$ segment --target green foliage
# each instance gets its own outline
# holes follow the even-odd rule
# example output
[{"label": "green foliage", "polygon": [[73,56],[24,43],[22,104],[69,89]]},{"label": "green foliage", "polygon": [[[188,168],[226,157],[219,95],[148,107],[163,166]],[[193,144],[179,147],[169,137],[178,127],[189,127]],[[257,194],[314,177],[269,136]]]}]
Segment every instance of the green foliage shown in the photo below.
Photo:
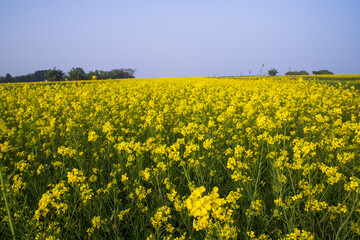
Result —
[{"label": "green foliage", "polygon": [[89,79],[93,79],[95,75],[96,80],[97,78],[98,80],[100,76],[100,72],[97,70],[93,71],[89,71],[88,76]]},{"label": "green foliage", "polygon": [[134,69],[129,69],[131,68],[126,69],[120,68],[122,69],[114,69],[110,71],[98,71],[100,70],[90,71],[87,75],[87,79],[92,79],[94,75],[95,77],[96,75],[96,79],[112,79],[131,78],[135,78],[134,74],[136,70]]},{"label": "green foliage", "polygon": [[46,70],[38,70],[40,71],[36,71],[33,75],[32,73],[32,77],[33,81],[37,82],[39,81],[43,81],[47,78],[45,76]]},{"label": "green foliage", "polygon": [[6,75],[6,80],[10,82],[12,78],[12,77],[8,72]]},{"label": "green foliage", "polygon": [[274,68],[273,68],[269,70],[268,73],[269,76],[277,76],[275,75],[279,72]]},{"label": "green foliage", "polygon": [[61,70],[57,70],[55,67],[54,69],[50,69],[45,72],[45,76],[47,80],[52,81],[61,81],[64,75],[64,74]]},{"label": "green foliage", "polygon": [[0,77],[0,83],[12,82],[10,81],[12,81],[12,77],[8,72],[5,77]]},{"label": "green foliage", "polygon": [[302,70],[303,71],[289,71],[284,74],[286,75],[308,75],[310,74],[306,71]]},{"label": "green foliage", "polygon": [[69,80],[87,80],[88,78],[87,74],[85,72],[82,68],[76,67],[78,68],[72,68],[72,70],[68,72],[69,76]]},{"label": "green foliage", "polygon": [[315,75],[330,75],[334,74],[334,73],[327,70],[321,70],[317,71],[313,71],[311,72]]},{"label": "green foliage", "polygon": [[8,72],[5,77],[0,77],[0,82],[4,83],[9,82],[36,82],[43,81],[47,78],[45,76],[46,70],[40,70],[30,74],[18,76],[12,77]]},{"label": "green foliage", "polygon": [[65,76],[63,72],[55,68],[47,70],[41,70],[25,75],[17,76],[13,77],[8,72],[5,77],[0,77],[0,83],[19,82],[38,82],[46,80],[53,81],[57,81],[64,80],[66,77],[70,80],[80,80],[103,79],[108,79],[113,78],[111,79],[130,78],[135,78],[134,74],[136,70],[128,68],[126,69],[122,68],[118,69],[114,69],[110,71],[101,71],[97,70],[87,73],[81,68],[77,67],[72,69],[68,74],[70,75]]},{"label": "green foliage", "polygon": [[111,70],[109,74],[110,74],[110,78],[116,79],[119,78],[134,78],[134,74],[135,70],[131,69],[114,69],[112,70]]}]

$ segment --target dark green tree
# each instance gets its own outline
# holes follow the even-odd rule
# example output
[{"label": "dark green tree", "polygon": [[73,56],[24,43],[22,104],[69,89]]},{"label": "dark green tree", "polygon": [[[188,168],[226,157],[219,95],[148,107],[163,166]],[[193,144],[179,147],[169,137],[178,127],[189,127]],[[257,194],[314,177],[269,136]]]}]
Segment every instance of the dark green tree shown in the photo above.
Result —
[{"label": "dark green tree", "polygon": [[104,71],[100,71],[100,75],[99,79],[109,79],[110,78],[109,73],[110,72]]},{"label": "dark green tree", "polygon": [[7,82],[11,82],[12,78],[12,77],[8,72],[6,75],[6,80]]},{"label": "dark green tree", "polygon": [[311,72],[315,75],[332,75],[335,73],[328,71],[330,70],[321,70],[317,71],[313,71]]},{"label": "dark green tree", "polygon": [[76,67],[78,68],[72,68],[72,70],[68,72],[69,76],[69,79],[72,80],[87,80],[88,78],[87,74],[85,72],[82,68]]},{"label": "dark green tree", "polygon": [[301,71],[289,71],[284,74],[286,75],[309,75],[309,73],[303,70]]},{"label": "dark green tree", "polygon": [[109,77],[114,79],[123,78],[134,78],[134,76],[135,70],[133,69],[125,69],[121,68],[123,69],[114,69],[109,72]]},{"label": "dark green tree", "polygon": [[61,81],[63,77],[64,73],[62,71],[55,68],[54,69],[50,69],[45,72],[45,76],[48,81]]},{"label": "dark green tree", "polygon": [[32,77],[34,82],[35,80],[36,82],[40,81],[44,81],[46,78],[45,76],[46,70],[38,70],[37,72],[36,70]]},{"label": "dark green tree", "polygon": [[100,79],[100,72],[97,70],[93,71],[89,71],[88,75],[87,73],[88,77],[86,78],[90,79],[94,79],[93,78],[95,75],[96,79]]},{"label": "dark green tree", "polygon": [[274,68],[273,68],[269,70],[268,73],[269,76],[277,76],[275,75],[279,72]]}]

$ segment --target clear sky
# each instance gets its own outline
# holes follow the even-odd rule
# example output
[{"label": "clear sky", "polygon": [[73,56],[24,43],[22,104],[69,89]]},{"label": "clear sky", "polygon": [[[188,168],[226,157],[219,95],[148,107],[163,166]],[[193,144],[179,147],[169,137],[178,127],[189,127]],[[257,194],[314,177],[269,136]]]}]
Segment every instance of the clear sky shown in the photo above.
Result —
[{"label": "clear sky", "polygon": [[10,73],[13,77],[55,67],[67,72],[73,67],[81,67],[87,72],[91,70],[111,70],[115,68],[134,68],[136,77],[226,76],[237,75],[257,75],[264,63],[263,74],[271,68],[276,68],[281,75],[290,70],[295,71],[304,70],[309,71],[327,69],[338,74],[347,74],[360,73],[360,0],[355,0],[123,0],[0,0],[0,77]]}]

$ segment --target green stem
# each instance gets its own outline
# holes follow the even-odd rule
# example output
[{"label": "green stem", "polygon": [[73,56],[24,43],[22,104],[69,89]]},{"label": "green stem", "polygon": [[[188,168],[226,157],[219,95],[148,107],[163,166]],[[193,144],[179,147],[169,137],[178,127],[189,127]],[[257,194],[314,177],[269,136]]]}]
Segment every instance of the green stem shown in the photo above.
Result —
[{"label": "green stem", "polygon": [[218,235],[218,238],[219,236],[221,240],[223,240],[223,237],[221,235],[221,231],[220,231],[218,222],[216,218],[214,218],[216,224],[215,224]]},{"label": "green stem", "polygon": [[188,185],[191,183],[190,179],[188,175],[188,171],[187,173],[186,169],[184,165],[182,165],[184,172],[184,174],[188,183]]},{"label": "green stem", "polygon": [[350,212],[348,216],[345,221],[345,222],[342,223],[338,230],[336,235],[335,240],[339,239],[339,236],[342,229],[343,229],[350,219],[350,218],[355,210],[356,210],[358,203],[359,199],[359,190],[358,188],[356,195],[356,199],[355,197],[354,203]]},{"label": "green stem", "polygon": [[14,229],[13,222],[11,215],[10,208],[9,208],[6,196],[5,186],[2,174],[2,166],[0,169],[1,191],[2,189],[3,196],[5,203],[6,208],[8,217],[9,219],[9,224],[12,234],[14,240],[16,239],[15,237],[15,233]]}]

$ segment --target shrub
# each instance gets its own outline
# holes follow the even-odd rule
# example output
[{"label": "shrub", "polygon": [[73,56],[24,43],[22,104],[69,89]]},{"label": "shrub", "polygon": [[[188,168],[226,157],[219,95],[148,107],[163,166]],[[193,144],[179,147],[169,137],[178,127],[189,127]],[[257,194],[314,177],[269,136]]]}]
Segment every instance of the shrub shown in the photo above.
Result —
[{"label": "shrub", "polygon": [[317,71],[313,71],[311,72],[315,75],[330,75],[334,74],[334,73],[327,70],[321,70]]},{"label": "shrub", "polygon": [[62,71],[55,68],[54,69],[50,69],[45,72],[45,76],[48,81],[61,81],[63,77],[64,73]]},{"label": "shrub", "polygon": [[279,72],[274,68],[273,68],[269,70],[268,73],[269,76],[274,76]]},{"label": "shrub", "polygon": [[303,70],[301,71],[289,71],[284,74],[286,75],[309,75],[309,73]]}]

